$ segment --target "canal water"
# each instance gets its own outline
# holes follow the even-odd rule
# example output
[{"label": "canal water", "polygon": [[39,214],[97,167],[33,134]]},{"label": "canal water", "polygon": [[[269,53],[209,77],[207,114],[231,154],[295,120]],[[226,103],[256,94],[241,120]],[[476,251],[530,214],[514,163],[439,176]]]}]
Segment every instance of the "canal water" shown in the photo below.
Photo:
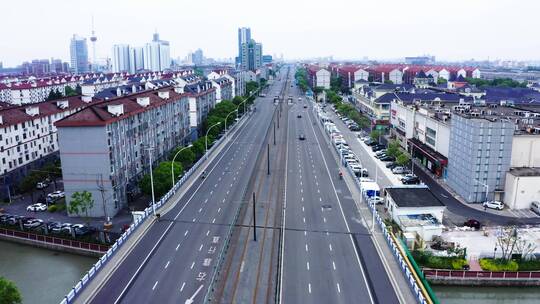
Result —
[{"label": "canal water", "polygon": [[446,304],[529,304],[535,304],[540,303],[540,287],[472,287],[450,286],[431,286],[441,303]]},{"label": "canal water", "polygon": [[97,258],[88,257],[58,252],[4,241],[0,241],[0,276],[3,276],[10,280],[15,282],[23,297],[23,303],[28,304],[40,303],[45,304],[58,304],[61,300],[73,286],[82,276],[97,260]]}]

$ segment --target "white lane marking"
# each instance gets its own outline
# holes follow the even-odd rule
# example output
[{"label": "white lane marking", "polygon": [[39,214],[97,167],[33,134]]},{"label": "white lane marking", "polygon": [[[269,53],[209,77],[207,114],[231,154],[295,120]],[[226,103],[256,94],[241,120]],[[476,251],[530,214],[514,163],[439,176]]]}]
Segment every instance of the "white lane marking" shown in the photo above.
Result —
[{"label": "white lane marking", "polygon": [[337,286],[338,293],[341,293],[340,285],[341,284],[337,283],[336,282]]},{"label": "white lane marking", "polygon": [[324,224],[325,222],[326,224],[326,220],[327,221],[325,217],[323,217]]},{"label": "white lane marking", "polygon": [[201,213],[202,212],[202,208],[200,208],[198,212]]},{"label": "white lane marking", "polygon": [[210,232],[210,230],[208,230],[206,234],[206,236],[208,236]]},{"label": "white lane marking", "polygon": [[208,198],[206,198],[204,202],[205,203],[209,202],[208,201]]},{"label": "white lane marking", "polygon": [[222,171],[222,175],[223,175],[225,174],[225,170],[223,173]]},{"label": "white lane marking", "polygon": [[336,270],[336,266],[334,261],[332,261],[333,269],[334,270]]},{"label": "white lane marking", "polygon": [[308,246],[309,245],[305,244],[305,251],[308,252],[309,251]]},{"label": "white lane marking", "polygon": [[192,222],[195,222],[196,220],[196,218],[193,218]]},{"label": "white lane marking", "polygon": [[211,190],[210,193],[211,196],[213,194],[213,190]]},{"label": "white lane marking", "polygon": [[230,192],[230,190],[227,190],[226,194],[227,196]]},{"label": "white lane marking", "polygon": [[217,188],[217,185],[219,184],[215,184],[214,187]]},{"label": "white lane marking", "polygon": [[301,201],[304,201],[304,199],[305,198],[301,197]]},{"label": "white lane marking", "polygon": [[311,295],[311,285],[312,284],[308,283],[308,291]]},{"label": "white lane marking", "polygon": [[[368,282],[366,276],[365,271],[360,261],[359,255],[356,249],[354,249],[354,241],[352,235],[350,235],[350,239],[352,247],[356,257],[357,263],[359,267],[366,286],[368,291],[369,298],[371,303],[375,303],[373,296],[367,282]],[[323,162],[328,176],[330,176],[330,171],[326,159],[322,150],[321,145],[314,128],[310,117],[308,114],[308,119],[309,119],[312,131],[317,142],[318,151],[322,157]],[[341,214],[347,230],[347,233],[351,231],[345,216],[342,206],[341,201],[339,197],[334,183],[330,177],[330,182],[339,205]]]},{"label": "white lane marking", "polygon": [[304,235],[307,236],[307,232],[305,231],[304,230]]},{"label": "white lane marking", "polygon": [[305,224],[305,217],[303,217],[303,221]]},{"label": "white lane marking", "polygon": [[224,198],[222,201],[222,203],[225,203],[226,199]]},{"label": "white lane marking", "polygon": [[186,284],[184,281],[182,285],[181,284],[180,292],[182,292]]},{"label": "white lane marking", "polygon": [[184,234],[184,236],[188,236],[187,235],[189,232],[189,230],[186,230]]},{"label": "white lane marking", "polygon": [[301,187],[300,191],[301,189],[301,193],[303,193],[303,189]]},{"label": "white lane marking", "polygon": [[300,181],[300,185],[302,185],[302,181]]},{"label": "white lane marking", "polygon": [[320,193],[320,191],[321,190],[317,189],[317,193]]},{"label": "white lane marking", "polygon": [[302,206],[302,212],[306,211],[304,210],[304,206]]},{"label": "white lane marking", "polygon": [[179,243],[176,248],[175,251],[177,251],[179,249],[180,243]]},{"label": "white lane marking", "polygon": [[170,263],[170,261],[167,261],[166,265],[165,265],[164,269],[168,268],[168,267]]},{"label": "white lane marking", "polygon": [[219,176],[218,181],[221,181],[222,178],[220,177]]},{"label": "white lane marking", "polygon": [[194,261],[190,267],[190,269],[194,269],[193,268],[195,264],[195,263]]},{"label": "white lane marking", "polygon": [[199,249],[199,251],[201,251],[203,247],[203,245],[202,243]]},{"label": "white lane marking", "polygon": [[333,245],[329,244],[329,250],[332,251],[333,251],[332,246]]},{"label": "white lane marking", "polygon": [[306,262],[307,271],[308,270],[310,270],[310,267],[309,262]]},{"label": "white lane marking", "polygon": [[221,211],[221,207],[219,208],[218,208],[217,212],[219,213]]},{"label": "white lane marking", "polygon": [[185,304],[190,304],[194,303],[194,300],[193,300],[201,290],[202,289],[204,285],[200,285],[199,287],[193,295],[185,301]]},{"label": "white lane marking", "polygon": [[153,291],[155,289],[158,283],[158,281],[156,281],[153,286],[152,289]]},{"label": "white lane marking", "polygon": [[212,223],[215,223],[216,219],[214,218],[212,221]]},{"label": "white lane marking", "polygon": [[322,203],[322,198],[321,197],[319,198]]}]

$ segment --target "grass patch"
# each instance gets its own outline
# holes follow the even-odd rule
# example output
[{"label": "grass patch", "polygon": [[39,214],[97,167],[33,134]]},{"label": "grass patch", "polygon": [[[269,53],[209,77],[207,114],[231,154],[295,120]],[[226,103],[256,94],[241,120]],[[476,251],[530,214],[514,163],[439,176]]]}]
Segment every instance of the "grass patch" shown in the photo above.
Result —
[{"label": "grass patch", "polygon": [[523,260],[518,262],[519,270],[522,271],[535,271],[540,270],[540,260],[536,259],[532,259],[530,260]]},{"label": "grass patch", "polygon": [[468,263],[464,258],[460,257],[443,257],[435,256],[429,252],[416,250],[411,252],[413,257],[417,263],[419,265],[423,267],[439,269],[443,269],[462,270],[465,265],[468,265]]}]

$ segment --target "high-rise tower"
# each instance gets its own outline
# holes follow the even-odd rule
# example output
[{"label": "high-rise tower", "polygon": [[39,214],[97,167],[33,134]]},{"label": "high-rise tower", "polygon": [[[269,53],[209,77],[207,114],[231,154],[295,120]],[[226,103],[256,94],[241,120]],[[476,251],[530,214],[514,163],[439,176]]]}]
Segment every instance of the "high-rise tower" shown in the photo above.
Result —
[{"label": "high-rise tower", "polygon": [[92,28],[90,40],[92,43],[92,53],[93,51],[92,58],[92,71],[95,72],[96,70],[97,65],[96,62],[96,46],[97,36],[95,35],[94,24],[94,18],[92,15]]}]

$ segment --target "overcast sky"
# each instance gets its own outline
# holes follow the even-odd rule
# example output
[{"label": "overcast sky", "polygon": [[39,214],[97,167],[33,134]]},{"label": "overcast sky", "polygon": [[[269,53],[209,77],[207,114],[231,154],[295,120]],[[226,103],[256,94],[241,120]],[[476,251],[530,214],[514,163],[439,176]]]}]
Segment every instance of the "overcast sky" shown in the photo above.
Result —
[{"label": "overcast sky", "polygon": [[0,60],[7,66],[13,66],[30,59],[55,57],[67,60],[69,56],[69,39],[75,33],[89,38],[91,30],[91,16],[94,15],[97,37],[97,58],[110,56],[112,45],[116,43],[139,45],[151,40],[152,34],[156,28],[162,39],[171,41],[171,58],[183,57],[191,50],[202,48],[206,57],[227,58],[235,56],[237,49],[237,28],[241,26],[252,27],[252,38],[263,43],[263,53],[268,54],[284,54],[285,58],[302,58],[332,55],[336,58],[361,58],[380,59],[429,54],[445,60],[477,59],[497,59],[540,60],[540,0],[461,0],[445,1],[423,0],[331,0],[271,0],[267,1],[247,0],[218,1],[214,0],[84,0],[2,0],[0,16]]}]

